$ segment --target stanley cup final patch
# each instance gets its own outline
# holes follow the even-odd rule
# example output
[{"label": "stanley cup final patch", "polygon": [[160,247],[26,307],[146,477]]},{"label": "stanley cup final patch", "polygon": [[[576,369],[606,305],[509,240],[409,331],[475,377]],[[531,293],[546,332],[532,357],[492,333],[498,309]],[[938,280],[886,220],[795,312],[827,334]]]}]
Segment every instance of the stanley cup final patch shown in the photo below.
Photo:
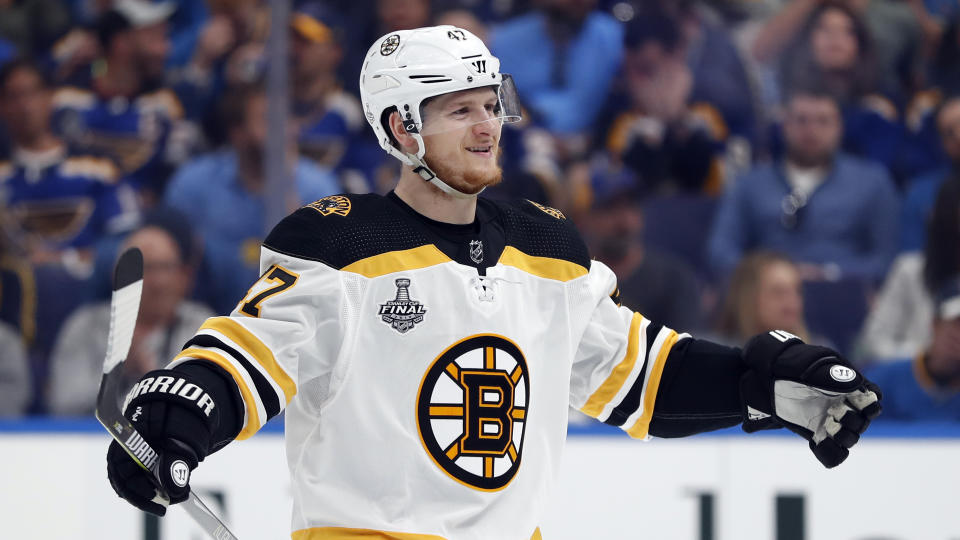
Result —
[{"label": "stanley cup final patch", "polygon": [[402,334],[414,328],[416,324],[421,323],[427,310],[425,306],[418,301],[410,298],[409,288],[412,280],[406,278],[399,278],[394,281],[397,288],[395,299],[387,301],[379,306],[378,316],[386,323]]}]

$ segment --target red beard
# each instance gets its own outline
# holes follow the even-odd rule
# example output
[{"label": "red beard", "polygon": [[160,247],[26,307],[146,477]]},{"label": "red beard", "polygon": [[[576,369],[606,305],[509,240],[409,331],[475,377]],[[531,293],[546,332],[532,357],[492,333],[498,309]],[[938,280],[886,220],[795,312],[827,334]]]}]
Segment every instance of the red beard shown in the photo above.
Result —
[{"label": "red beard", "polygon": [[497,146],[495,159],[497,166],[493,169],[486,169],[478,171],[471,168],[464,170],[449,166],[441,160],[434,160],[429,156],[429,152],[424,156],[423,160],[432,171],[445,183],[460,192],[471,195],[477,194],[485,188],[499,184],[502,180],[502,170],[499,164],[500,150]]}]

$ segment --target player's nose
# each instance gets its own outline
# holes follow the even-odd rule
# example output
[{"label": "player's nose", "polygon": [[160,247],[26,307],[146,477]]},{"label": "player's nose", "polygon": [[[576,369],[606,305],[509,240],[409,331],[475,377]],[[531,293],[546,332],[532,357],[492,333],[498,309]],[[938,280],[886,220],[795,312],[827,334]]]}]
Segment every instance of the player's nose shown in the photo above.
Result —
[{"label": "player's nose", "polygon": [[490,119],[485,121],[479,122],[472,126],[472,131],[475,136],[482,137],[487,137],[494,138],[498,131],[498,123],[496,119]]}]

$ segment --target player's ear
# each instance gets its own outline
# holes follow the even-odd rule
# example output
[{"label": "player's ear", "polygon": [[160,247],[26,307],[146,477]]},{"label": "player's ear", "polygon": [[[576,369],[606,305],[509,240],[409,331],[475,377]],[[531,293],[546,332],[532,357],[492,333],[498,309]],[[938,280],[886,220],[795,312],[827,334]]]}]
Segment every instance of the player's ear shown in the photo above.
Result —
[{"label": "player's ear", "polygon": [[389,114],[388,120],[390,131],[392,135],[399,145],[401,149],[409,153],[415,154],[419,149],[418,143],[414,137],[407,132],[403,124],[403,120],[399,112],[395,111]]}]

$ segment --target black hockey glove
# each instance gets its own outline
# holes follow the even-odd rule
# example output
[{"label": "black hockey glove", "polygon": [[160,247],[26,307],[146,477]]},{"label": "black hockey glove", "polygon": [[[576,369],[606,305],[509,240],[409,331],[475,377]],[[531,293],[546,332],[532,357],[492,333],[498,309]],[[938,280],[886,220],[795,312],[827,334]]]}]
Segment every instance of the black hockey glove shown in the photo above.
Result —
[{"label": "black hockey glove", "polygon": [[205,391],[199,379],[186,372],[171,370],[158,370],[147,373],[131,390],[124,405],[124,414],[143,438],[159,455],[159,479],[168,499],[156,489],[153,474],[139,466],[115,440],[111,442],[107,455],[107,470],[111,485],[117,494],[141,510],[163,516],[167,505],[182,502],[188,497],[190,472],[209,454],[212,435],[219,415],[219,410],[211,395]]},{"label": "black hockey glove", "polygon": [[805,344],[799,338],[783,331],[777,330],[755,336],[746,345],[742,356],[749,370],[741,377],[741,393],[744,409],[743,429],[747,432],[784,426],[806,438],[814,454],[825,467],[831,468],[843,462],[873,418],[880,414],[882,394],[877,386],[865,378],[837,353],[829,348]]}]

